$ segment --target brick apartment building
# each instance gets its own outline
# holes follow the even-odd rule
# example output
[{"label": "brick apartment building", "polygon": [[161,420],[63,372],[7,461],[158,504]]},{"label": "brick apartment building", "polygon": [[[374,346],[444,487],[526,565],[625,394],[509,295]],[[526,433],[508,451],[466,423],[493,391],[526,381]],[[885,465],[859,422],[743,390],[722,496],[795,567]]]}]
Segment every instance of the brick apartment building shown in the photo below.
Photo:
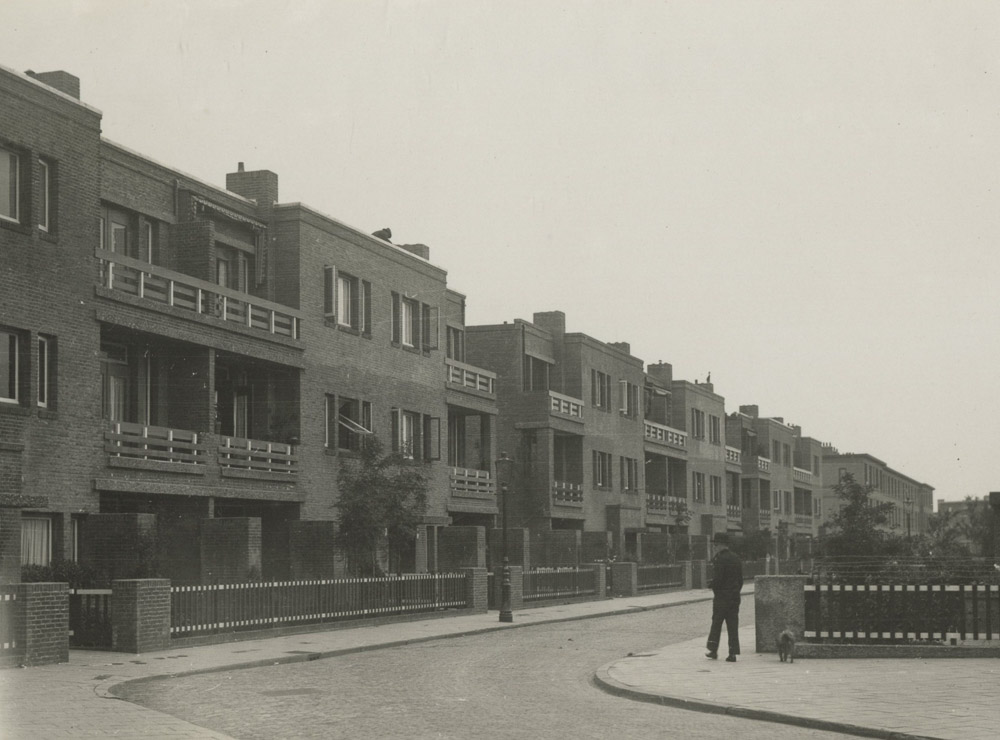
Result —
[{"label": "brick apartment building", "polygon": [[17,580],[20,565],[77,559],[121,570],[155,543],[159,572],[179,583],[318,577],[343,571],[334,546],[338,472],[357,458],[361,439],[374,433],[388,447],[427,465],[431,493],[420,535],[398,566],[416,571],[445,569],[457,534],[497,527],[499,514],[494,462],[502,449],[515,459],[506,524],[536,532],[559,530],[592,533],[621,557],[637,552],[641,533],[777,532],[790,542],[817,535],[822,518],[835,510],[830,488],[843,468],[897,503],[912,500],[912,531],[925,529],[932,491],[868,456],[841,456],[779,418],[760,417],[754,405],[729,414],[711,383],[675,379],[669,363],[645,364],[624,344],[567,332],[564,313],[553,311],[499,325],[465,327],[465,296],[448,287],[446,271],[432,263],[426,245],[395,245],[387,228],[369,235],[301,203],[281,203],[276,173],[237,166],[223,190],[101,138],[101,113],[79,101],[79,81],[68,73],[22,74],[0,67],[0,580]]},{"label": "brick apartment building", "polygon": [[392,245],[388,231],[368,235],[300,203],[280,204],[277,174],[237,167],[222,190],[100,138],[101,113],[79,101],[79,81],[64,72],[31,75],[0,68],[0,381],[0,550],[6,579],[21,565],[76,558],[112,566],[135,557],[141,543],[155,540],[160,572],[180,583],[331,575],[339,466],[356,456],[360,438],[371,433],[412,459],[426,462],[431,485],[424,531],[402,565],[419,571],[437,565],[436,531],[453,523],[491,526],[497,511],[493,477],[496,376],[464,362],[464,296],[447,288],[445,271],[430,262],[428,247]]}]

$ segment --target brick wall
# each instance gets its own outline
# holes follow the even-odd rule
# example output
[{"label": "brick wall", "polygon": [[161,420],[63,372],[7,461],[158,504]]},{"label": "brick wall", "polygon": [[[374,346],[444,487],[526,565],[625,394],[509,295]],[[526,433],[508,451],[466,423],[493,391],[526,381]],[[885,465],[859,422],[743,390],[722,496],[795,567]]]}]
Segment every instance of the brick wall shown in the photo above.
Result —
[{"label": "brick wall", "polygon": [[[516,527],[511,527],[508,531],[508,548],[507,553],[509,563],[521,566],[528,570],[531,566],[530,533],[528,529]],[[489,560],[488,567],[492,568],[502,565],[503,557],[503,528],[494,528],[489,530]]]},{"label": "brick wall", "polygon": [[580,561],[580,547],[582,532],[575,530],[552,530],[533,532],[531,536],[531,563],[537,567],[553,567],[576,566]]},{"label": "brick wall", "polygon": [[293,580],[304,579],[324,579],[337,577],[337,562],[334,549],[336,521],[292,521],[288,523],[289,531],[290,576]]},{"label": "brick wall", "polygon": [[0,507],[0,583],[20,583],[21,557],[21,515],[18,509]]},{"label": "brick wall", "polygon": [[153,573],[158,569],[157,534],[157,520],[154,514],[117,513],[113,514],[90,514],[83,520],[80,550],[80,560],[98,570],[109,580]]},{"label": "brick wall", "polygon": [[242,583],[252,580],[259,580],[261,575],[261,520],[256,517],[232,517],[201,520],[201,582],[205,584],[224,583]]},{"label": "brick wall", "polygon": [[67,662],[69,648],[68,641],[69,619],[68,588],[66,583],[32,583],[18,585],[17,598],[22,608],[21,615],[25,650],[23,660],[25,666],[34,666]]},{"label": "brick wall", "polygon": [[488,608],[488,572],[486,568],[475,567],[462,569],[466,576],[466,599],[468,607],[477,612],[486,612]]},{"label": "brick wall", "polygon": [[112,608],[112,650],[136,654],[167,649],[170,645],[170,628],[171,610],[170,581],[163,579],[138,579],[134,580],[118,580],[113,583]]},{"label": "brick wall", "polygon": [[466,567],[485,568],[485,531],[483,527],[461,526],[462,527],[441,527],[438,532],[438,566],[440,571],[447,572]]}]

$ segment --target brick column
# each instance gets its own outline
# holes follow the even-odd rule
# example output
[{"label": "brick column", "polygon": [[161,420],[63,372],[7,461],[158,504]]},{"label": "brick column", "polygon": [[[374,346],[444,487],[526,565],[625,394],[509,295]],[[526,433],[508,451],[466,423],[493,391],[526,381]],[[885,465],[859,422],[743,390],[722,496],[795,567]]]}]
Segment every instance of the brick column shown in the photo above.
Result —
[{"label": "brick column", "polygon": [[169,649],[171,612],[170,581],[166,579],[115,580],[112,585],[112,650],[117,652],[140,653]]},{"label": "brick column", "polygon": [[584,568],[589,567],[594,569],[595,580],[596,598],[601,599],[607,598],[607,570],[604,562],[580,566]]},{"label": "brick column", "polygon": [[628,597],[635,596],[638,592],[637,564],[632,562],[616,562],[611,564],[611,595],[614,597]]},{"label": "brick column", "polygon": [[688,589],[692,589],[696,587],[693,584],[693,573],[691,561],[682,561],[678,563],[682,567],[683,588]]},{"label": "brick column", "polygon": [[22,627],[25,647],[24,666],[34,666],[68,662],[69,643],[68,639],[69,621],[68,585],[64,583],[27,583],[18,585],[18,598],[22,603]]},{"label": "brick column", "polygon": [[21,515],[20,510],[14,508],[0,507],[0,583],[8,583],[15,584],[20,582],[21,560]]},{"label": "brick column", "polygon": [[477,612],[481,612],[485,613],[488,609],[488,572],[486,568],[473,567],[461,569],[466,577],[466,599],[468,607]]}]

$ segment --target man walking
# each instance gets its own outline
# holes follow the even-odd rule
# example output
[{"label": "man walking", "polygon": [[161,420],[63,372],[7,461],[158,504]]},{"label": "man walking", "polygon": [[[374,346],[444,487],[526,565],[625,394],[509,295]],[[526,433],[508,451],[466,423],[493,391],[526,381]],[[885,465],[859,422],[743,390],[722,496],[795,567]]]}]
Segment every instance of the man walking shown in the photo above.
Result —
[{"label": "man walking", "polygon": [[714,594],[712,621],[707,643],[706,658],[717,659],[722,626],[724,621],[727,629],[729,653],[726,662],[736,662],[740,649],[738,632],[739,624],[740,593],[743,585],[742,563],[739,557],[729,549],[729,536],[724,533],[716,533],[713,539],[713,546],[717,550],[712,560],[713,568],[713,579],[710,584]]}]

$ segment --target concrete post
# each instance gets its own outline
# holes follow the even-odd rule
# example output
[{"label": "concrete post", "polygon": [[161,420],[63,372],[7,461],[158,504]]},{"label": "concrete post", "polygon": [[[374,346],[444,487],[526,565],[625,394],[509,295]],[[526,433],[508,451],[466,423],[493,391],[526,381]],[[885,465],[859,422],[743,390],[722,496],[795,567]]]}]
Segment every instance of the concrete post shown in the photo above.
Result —
[{"label": "concrete post", "polygon": [[634,596],[638,593],[637,572],[638,567],[636,563],[630,562],[616,562],[611,564],[611,593],[612,597],[629,597]]},{"label": "concrete post", "polygon": [[756,653],[776,653],[776,640],[779,633],[786,628],[794,630],[797,636],[801,638],[805,623],[805,587],[809,576],[766,576],[755,579],[754,593],[755,613]]},{"label": "concrete post", "polygon": [[117,580],[112,583],[112,650],[117,652],[140,653],[168,649],[170,645],[171,606],[170,581],[166,579],[136,579],[132,580]]}]

